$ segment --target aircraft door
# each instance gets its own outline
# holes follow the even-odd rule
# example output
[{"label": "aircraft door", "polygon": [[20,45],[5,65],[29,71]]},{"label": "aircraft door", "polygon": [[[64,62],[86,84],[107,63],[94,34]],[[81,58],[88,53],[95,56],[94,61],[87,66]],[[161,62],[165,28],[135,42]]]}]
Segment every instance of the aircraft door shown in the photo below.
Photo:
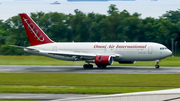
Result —
[{"label": "aircraft door", "polygon": [[148,48],[148,53],[151,54],[153,53],[153,48],[154,47],[150,46]]}]

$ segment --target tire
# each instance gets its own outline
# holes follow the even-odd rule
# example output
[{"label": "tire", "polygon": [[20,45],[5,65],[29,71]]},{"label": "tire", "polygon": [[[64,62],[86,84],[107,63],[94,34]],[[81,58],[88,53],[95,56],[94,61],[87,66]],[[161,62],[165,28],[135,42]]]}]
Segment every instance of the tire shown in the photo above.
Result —
[{"label": "tire", "polygon": [[89,65],[90,67],[91,70],[93,67],[93,65],[92,64]]},{"label": "tire", "polygon": [[84,69],[87,69],[88,67],[87,63],[86,65],[85,63],[83,66]]},{"label": "tire", "polygon": [[102,65],[103,70],[105,68],[106,68],[107,65]]},{"label": "tire", "polygon": [[158,68],[161,66],[157,65],[155,67],[156,69],[160,69]]},{"label": "tire", "polygon": [[84,64],[83,67],[85,69],[92,69],[93,67],[93,65],[91,64]]},{"label": "tire", "polygon": [[106,68],[107,65],[98,65],[96,66],[100,69],[102,69]]},{"label": "tire", "polygon": [[101,65],[97,65],[97,66],[100,70],[102,67]]}]

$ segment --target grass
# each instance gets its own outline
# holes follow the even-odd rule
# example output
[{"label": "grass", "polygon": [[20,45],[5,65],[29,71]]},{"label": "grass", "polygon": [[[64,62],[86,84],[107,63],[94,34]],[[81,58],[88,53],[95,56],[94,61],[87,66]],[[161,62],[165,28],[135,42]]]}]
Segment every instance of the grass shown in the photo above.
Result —
[{"label": "grass", "polygon": [[55,93],[62,94],[66,93],[91,94],[104,94],[125,93],[134,92],[145,91],[160,90],[165,89],[176,88],[180,87],[180,82],[179,77],[180,75],[176,74],[98,74],[94,73],[90,74],[82,73],[0,73],[0,93]]},{"label": "grass", "polygon": [[180,87],[180,85],[179,74],[107,74],[85,73],[0,73],[0,85],[23,85],[42,86],[84,86],[111,87]]},{"label": "grass", "polygon": [[[78,61],[72,62],[74,61],[68,61],[58,60],[42,56],[0,56],[0,65],[73,65],[71,66],[75,65],[77,66],[85,64],[85,62],[83,61]],[[179,66],[180,68],[180,62],[179,64],[180,58],[180,57],[169,57],[167,58],[162,60],[160,63],[161,66]],[[118,62],[114,62],[113,65],[114,66],[155,66],[155,61],[138,61],[134,64],[119,64]]]},{"label": "grass", "polygon": [[[63,87],[56,87],[40,86],[0,86],[0,93],[33,93],[37,94],[37,93],[54,94],[113,94],[122,93],[137,92],[148,91],[161,90],[166,89],[170,89],[170,87],[81,87],[77,86]],[[132,90],[129,90],[130,89]]]}]

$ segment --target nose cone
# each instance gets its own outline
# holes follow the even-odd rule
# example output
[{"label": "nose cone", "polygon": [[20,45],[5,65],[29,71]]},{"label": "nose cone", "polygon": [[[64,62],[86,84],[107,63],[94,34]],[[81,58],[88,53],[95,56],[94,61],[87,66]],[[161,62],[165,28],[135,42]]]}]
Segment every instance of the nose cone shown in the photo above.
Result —
[{"label": "nose cone", "polygon": [[172,52],[169,50],[167,50],[167,55],[170,56],[172,55]]},{"label": "nose cone", "polygon": [[163,59],[172,55],[172,52],[168,49],[163,51],[162,51],[161,55],[161,59]]},{"label": "nose cone", "polygon": [[163,52],[164,57],[167,57],[172,55],[172,53],[169,49]]}]

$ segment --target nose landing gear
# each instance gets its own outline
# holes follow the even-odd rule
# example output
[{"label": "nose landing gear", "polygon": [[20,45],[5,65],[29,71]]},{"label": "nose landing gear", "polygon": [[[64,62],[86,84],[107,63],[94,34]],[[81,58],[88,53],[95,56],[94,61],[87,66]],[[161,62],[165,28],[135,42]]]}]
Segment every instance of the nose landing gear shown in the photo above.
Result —
[{"label": "nose landing gear", "polygon": [[157,65],[156,63],[155,68],[158,69],[160,68],[159,64],[160,60],[156,60]]}]

